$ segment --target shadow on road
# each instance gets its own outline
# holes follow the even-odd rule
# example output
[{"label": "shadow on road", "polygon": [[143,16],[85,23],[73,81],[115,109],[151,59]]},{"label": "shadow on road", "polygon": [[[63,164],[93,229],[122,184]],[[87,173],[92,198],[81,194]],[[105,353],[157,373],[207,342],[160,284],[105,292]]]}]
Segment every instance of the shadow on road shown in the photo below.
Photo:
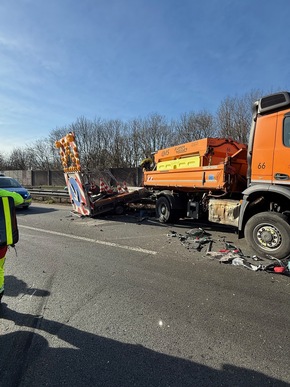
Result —
[{"label": "shadow on road", "polygon": [[27,209],[23,209],[21,208],[17,209],[17,217],[20,217],[30,215],[35,215],[47,213],[53,212],[57,211],[57,209],[49,207],[41,207],[33,206],[33,204]]},{"label": "shadow on road", "polygon": [[[30,314],[25,314],[9,309],[4,303],[0,309],[0,318],[12,321],[19,327],[18,331],[11,333],[2,332],[0,339],[0,385],[5,387],[24,386],[36,387],[43,386],[79,386],[124,387],[135,386],[139,387],[160,386],[182,387],[205,386],[290,386],[288,384],[255,371],[226,364],[219,370],[188,360],[162,354],[146,348],[140,345],[128,344],[94,334],[54,321]],[[45,332],[53,336],[51,340],[52,347],[40,333]],[[29,327],[33,331],[26,331]]]},{"label": "shadow on road", "polygon": [[[79,217],[83,219],[99,219],[112,221],[121,223],[142,224],[152,226],[167,228],[173,227],[180,230],[185,229],[202,227],[204,230],[209,232],[214,231],[224,233],[235,234],[237,230],[233,227],[216,223],[212,223],[206,220],[199,219],[195,220],[187,218],[181,219],[177,222],[173,224],[171,223],[160,223],[155,216],[155,210],[133,209],[129,208],[124,214],[118,215],[108,212],[92,217]],[[45,213],[58,211],[58,208],[46,207],[39,207],[35,206],[32,206],[28,209],[19,209],[17,213],[18,216],[43,214]],[[67,205],[68,217],[74,219],[71,205]]]},{"label": "shadow on road", "polygon": [[223,233],[236,234],[236,229],[230,226],[216,223],[212,223],[206,220],[199,219],[195,220],[187,218],[181,219],[175,223],[160,223],[153,213],[147,213],[142,211],[139,213],[129,212],[123,215],[104,214],[94,217],[94,219],[105,219],[116,222],[124,223],[141,224],[160,227],[168,228],[173,227],[177,229],[199,228],[200,227],[209,232],[212,231]]},{"label": "shadow on road", "polygon": [[23,294],[31,295],[39,297],[46,297],[50,295],[49,291],[31,287],[28,287],[26,283],[22,280],[21,280],[16,277],[11,275],[7,275],[6,277],[5,275],[5,284],[8,286],[5,286],[5,296],[12,297],[16,297],[22,294],[25,295]]}]

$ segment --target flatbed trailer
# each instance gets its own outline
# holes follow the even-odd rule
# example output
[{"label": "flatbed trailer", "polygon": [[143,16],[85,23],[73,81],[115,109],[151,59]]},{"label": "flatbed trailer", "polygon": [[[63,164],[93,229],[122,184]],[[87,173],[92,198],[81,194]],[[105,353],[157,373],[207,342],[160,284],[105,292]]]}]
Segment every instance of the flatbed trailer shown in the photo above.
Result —
[{"label": "flatbed trailer", "polygon": [[125,207],[131,203],[138,202],[148,194],[148,190],[144,189],[139,189],[131,192],[117,193],[109,194],[104,196],[100,195],[92,195],[93,207],[91,216],[96,216],[103,213],[108,212],[113,212],[118,215],[123,214]]},{"label": "flatbed trailer", "polygon": [[125,188],[121,186],[117,187],[117,186],[112,189],[96,193],[93,188],[93,183],[90,181],[89,174],[82,170],[80,163],[78,149],[75,141],[75,137],[73,133],[68,133],[68,134],[55,143],[55,145],[59,150],[64,171],[64,175],[70,199],[74,212],[81,216],[88,216],[93,217],[106,212],[113,212],[117,214],[122,214],[126,206],[130,203],[138,201],[149,194],[146,188],[141,188],[130,192]]}]

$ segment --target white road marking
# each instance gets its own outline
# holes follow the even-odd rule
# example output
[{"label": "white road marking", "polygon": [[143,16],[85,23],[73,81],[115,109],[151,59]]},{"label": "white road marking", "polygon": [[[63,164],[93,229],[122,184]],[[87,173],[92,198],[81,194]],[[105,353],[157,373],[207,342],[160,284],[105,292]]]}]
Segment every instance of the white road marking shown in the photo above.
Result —
[{"label": "white road marking", "polygon": [[35,231],[43,232],[49,234],[66,237],[69,238],[88,242],[98,244],[129,250],[147,254],[155,255],[158,253],[155,251],[149,250],[138,247],[133,247],[125,245],[122,245],[112,242],[103,241],[74,235],[53,231],[38,228],[30,227],[31,226],[18,225],[19,228],[23,228]]}]

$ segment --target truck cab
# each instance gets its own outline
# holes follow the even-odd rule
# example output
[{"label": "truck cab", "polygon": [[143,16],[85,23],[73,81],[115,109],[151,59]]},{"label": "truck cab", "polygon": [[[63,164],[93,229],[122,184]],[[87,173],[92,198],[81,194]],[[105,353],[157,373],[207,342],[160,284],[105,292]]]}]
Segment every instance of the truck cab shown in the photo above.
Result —
[{"label": "truck cab", "polygon": [[262,98],[253,105],[253,112],[252,125],[250,134],[247,159],[248,163],[248,170],[247,175],[248,187],[243,192],[243,199],[239,219],[239,236],[244,236],[257,253],[264,256],[271,255],[277,258],[284,258],[290,256],[290,228],[289,223],[290,205],[290,92],[280,92]]},{"label": "truck cab", "polygon": [[[249,183],[250,185],[262,183],[281,184],[286,186],[290,186],[290,160],[289,156],[290,152],[290,96],[288,92],[279,94],[275,94],[272,98],[268,97],[262,98],[258,103],[254,104],[254,113],[252,129],[248,152],[249,152],[250,168]],[[268,101],[267,105],[264,100]]]}]

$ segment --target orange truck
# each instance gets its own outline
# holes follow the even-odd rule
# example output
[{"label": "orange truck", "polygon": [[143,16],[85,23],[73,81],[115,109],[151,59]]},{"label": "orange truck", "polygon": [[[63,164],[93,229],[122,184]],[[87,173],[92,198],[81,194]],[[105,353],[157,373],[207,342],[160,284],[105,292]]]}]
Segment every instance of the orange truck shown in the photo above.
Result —
[{"label": "orange truck", "polygon": [[229,139],[221,139],[207,138],[159,150],[154,155],[154,168],[150,170],[144,170],[144,187],[148,189],[155,202],[157,218],[162,222],[173,222],[183,217],[189,217],[195,219],[206,217],[209,221],[222,224],[226,224],[236,227],[240,238],[245,237],[248,243],[258,256],[265,256],[270,255],[279,259],[290,257],[290,92],[279,92],[261,98],[253,104],[252,121],[248,145],[242,144]]}]

